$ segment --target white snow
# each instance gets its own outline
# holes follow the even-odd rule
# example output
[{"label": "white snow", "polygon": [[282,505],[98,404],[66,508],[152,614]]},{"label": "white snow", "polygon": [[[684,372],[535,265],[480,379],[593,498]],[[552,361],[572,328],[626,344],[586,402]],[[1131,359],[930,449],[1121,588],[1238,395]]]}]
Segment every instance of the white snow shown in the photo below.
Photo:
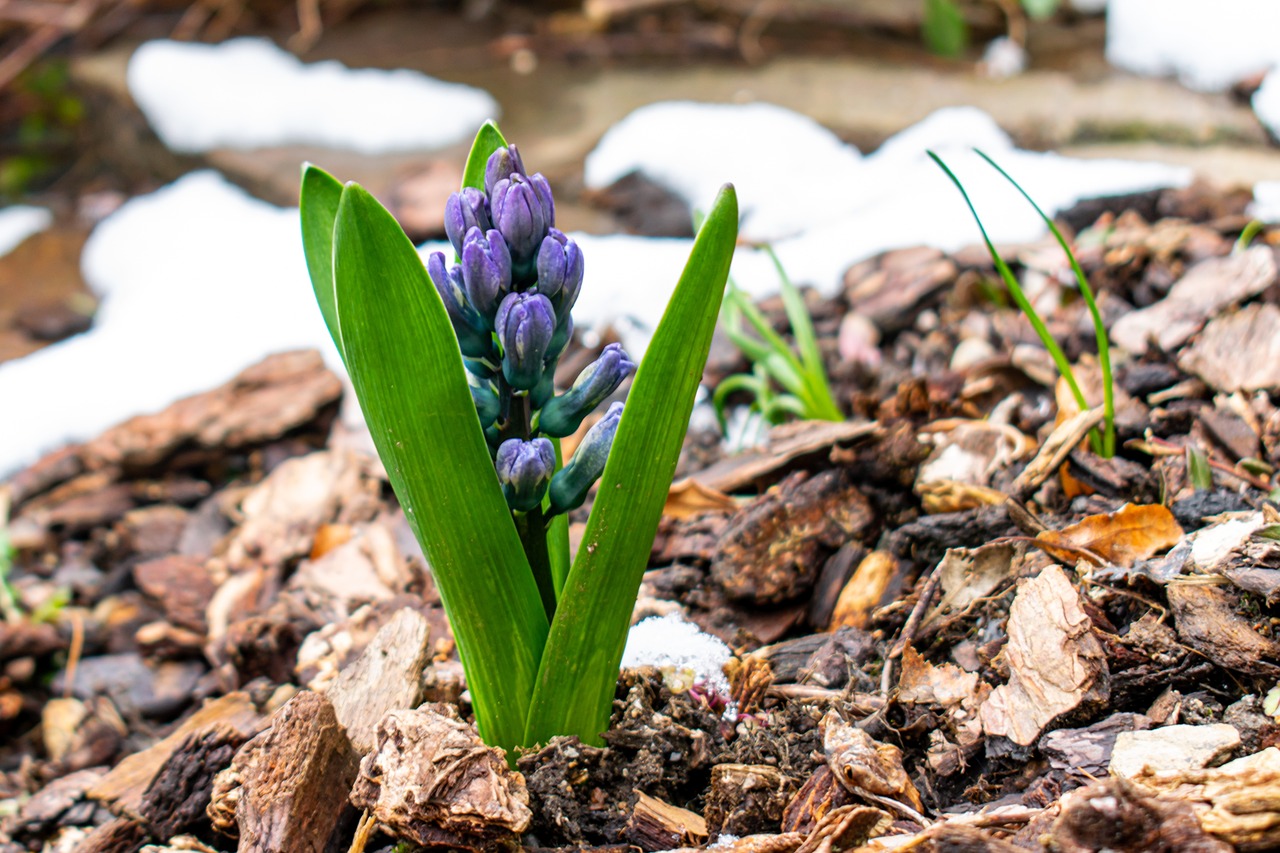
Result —
[{"label": "white snow", "polygon": [[213,45],[160,40],[143,44],[133,54],[126,73],[130,92],[164,143],[177,152],[200,152],[222,147],[246,149],[290,145],[315,145],[373,154],[438,148],[468,139],[484,120],[498,116],[498,105],[488,93],[465,85],[443,82],[410,70],[350,69],[335,60],[305,64],[264,38],[240,38]]},{"label": "white snow", "polygon": [[182,397],[213,388],[271,352],[304,347],[320,347],[332,365],[339,362],[312,297],[304,263],[296,209],[284,209],[253,199],[212,171],[193,173],[150,195],[132,199],[102,222],[92,233],[81,257],[86,283],[103,298],[92,330],[0,367],[0,400],[25,401],[22,417],[0,418],[0,477],[64,442],[86,439],[133,415],[157,410]]},{"label": "white snow", "polygon": [[700,629],[677,614],[646,618],[630,629],[621,664],[623,668],[650,666],[692,672],[694,683],[703,684],[723,696],[728,697],[729,687],[723,669],[733,655],[729,647],[716,637],[703,633]]},{"label": "white snow", "polygon": [[1273,136],[1280,136],[1280,67],[1272,70],[1266,75],[1257,91],[1253,95],[1251,101],[1252,108],[1259,119]]},{"label": "white snow", "polygon": [[1175,75],[1188,87],[1204,91],[1221,91],[1250,75],[1269,70],[1280,60],[1280,4],[1272,0],[1219,0],[1210,4],[1199,0],[1110,0],[1108,7],[1106,56],[1113,65],[1139,74],[1156,76]]},{"label": "white snow", "polygon": [[[341,368],[314,303],[303,260],[296,209],[281,209],[252,198],[211,171],[185,177],[158,192],[128,202],[98,225],[84,251],[85,279],[103,298],[93,331],[0,367],[0,400],[29,402],[22,418],[0,419],[0,478],[68,441],[85,440],[129,416],[160,409],[176,399],[215,387],[270,352],[317,346],[336,370]],[[764,127],[736,139],[730,160],[692,145],[653,148],[646,132],[686,135],[686,129],[652,120],[663,112],[655,107],[646,121],[635,120],[613,137],[619,170],[632,166],[667,175],[694,205],[707,210],[721,181],[740,181],[746,208],[758,214],[746,224],[750,236],[777,239],[776,249],[793,279],[833,293],[848,265],[888,248],[925,244],[952,250],[977,242],[980,236],[956,190],[922,152],[936,147],[966,183],[995,242],[1039,239],[1044,229],[1034,211],[994,172],[966,148],[978,143],[1009,170],[1049,212],[1095,195],[1186,184],[1190,172],[1164,166],[1116,161],[1086,161],[1016,150],[988,116],[972,108],[943,110],[895,137],[874,154],[863,158],[816,125],[789,121],[773,108],[777,126],[787,128],[788,150],[781,150]],[[691,240],[574,234],[585,252],[587,276],[575,315],[581,329],[616,323],[632,356],[640,355],[687,260]],[[737,284],[755,295],[777,291],[777,276],[763,254],[740,248],[732,269]],[[798,188],[768,177],[774,168],[796,178],[796,163],[813,164],[829,156],[840,168],[817,169]],[[741,128],[758,109],[714,107],[708,113]],[[690,123],[699,112],[685,108],[669,115]]]},{"label": "white snow", "polygon": [[48,228],[54,219],[52,213],[44,208],[26,205],[14,205],[0,208],[0,256],[7,254],[29,237]]},{"label": "white snow", "polygon": [[1253,218],[1269,224],[1280,222],[1280,181],[1262,181],[1255,184],[1253,190],[1253,199],[1247,210],[1247,214]]}]

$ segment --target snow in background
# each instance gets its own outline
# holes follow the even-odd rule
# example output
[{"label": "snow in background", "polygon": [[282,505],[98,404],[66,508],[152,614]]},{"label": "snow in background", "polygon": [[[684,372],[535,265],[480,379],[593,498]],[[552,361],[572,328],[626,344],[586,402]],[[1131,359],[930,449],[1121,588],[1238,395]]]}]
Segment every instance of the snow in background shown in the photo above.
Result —
[{"label": "snow in background", "polygon": [[15,205],[0,208],[0,256],[7,254],[29,237],[48,228],[53,220],[52,212],[44,208],[26,205]]},{"label": "snow in background", "polygon": [[1110,0],[1107,16],[1107,60],[1115,66],[1140,74],[1155,76],[1175,75],[1185,86],[1204,91],[1220,91],[1253,74],[1268,71],[1280,61],[1280,3],[1275,0],[1217,0],[1211,3],[1200,0]]},{"label": "snow in background", "polygon": [[200,152],[222,147],[248,149],[271,146],[316,145],[373,154],[433,149],[468,140],[477,126],[499,114],[498,104],[487,92],[464,85],[443,82],[411,70],[350,69],[335,60],[305,64],[264,38],[240,38],[213,45],[160,40],[145,43],[134,52],[126,73],[130,93],[167,147],[179,152]]},{"label": "snow in background", "polygon": [[1268,224],[1280,222],[1280,181],[1264,181],[1256,183],[1253,189],[1254,198],[1247,209],[1247,213],[1250,217]]},{"label": "snow in background", "polygon": [[[132,415],[159,410],[176,399],[213,388],[271,352],[317,346],[335,370],[342,370],[312,296],[302,252],[296,209],[281,209],[251,197],[213,172],[193,173],[151,195],[131,200],[97,226],[83,252],[84,279],[102,299],[93,330],[0,367],[0,400],[41,401],[23,406],[24,418],[0,419],[0,478],[66,442],[85,440]],[[941,110],[863,158],[812,121],[791,121],[777,108],[705,107],[736,133],[769,114],[774,119],[741,136],[730,150],[653,146],[654,138],[686,137],[701,111],[655,105],[606,136],[592,161],[663,176],[695,206],[707,209],[721,181],[740,180],[748,236],[772,240],[794,280],[834,293],[847,266],[889,248],[926,244],[951,251],[979,241],[978,231],[955,189],[923,151],[937,148],[966,183],[996,243],[1038,240],[1045,231],[1034,211],[991,169],[968,151],[973,144],[988,150],[1050,213],[1084,198],[1188,183],[1186,169],[1119,161],[1080,160],[1016,150],[990,118],[974,108]],[[633,357],[641,355],[688,257],[691,240],[574,234],[586,257],[586,278],[574,316],[582,330],[615,324]],[[732,274],[740,286],[756,296],[777,291],[777,276],[763,254],[743,249],[734,260]],[[770,133],[775,124],[788,141],[781,149]],[[778,169],[796,185],[768,177]],[[825,158],[840,165],[813,170]]]},{"label": "snow in background", "polygon": [[694,672],[694,682],[704,685],[726,698],[729,693],[729,685],[723,671],[733,654],[727,645],[716,637],[703,633],[698,627],[677,614],[645,618],[630,629],[621,664],[622,668],[633,668],[642,666],[671,667],[677,671],[686,670]]}]

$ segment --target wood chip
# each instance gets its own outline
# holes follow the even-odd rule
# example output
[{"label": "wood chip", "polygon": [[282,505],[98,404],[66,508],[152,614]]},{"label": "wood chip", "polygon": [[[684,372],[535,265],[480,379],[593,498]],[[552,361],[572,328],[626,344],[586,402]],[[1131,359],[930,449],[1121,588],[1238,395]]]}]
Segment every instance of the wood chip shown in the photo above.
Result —
[{"label": "wood chip", "polygon": [[347,805],[347,795],[355,779],[359,761],[326,696],[305,690],[292,698],[271,717],[270,726],[238,751],[229,767],[220,773],[208,815],[220,831],[236,830],[240,840],[240,850],[261,853],[324,853]]},{"label": "wood chip", "polygon": [[532,817],[523,775],[508,769],[503,752],[483,744],[474,726],[461,722],[452,706],[436,705],[388,713],[378,728],[376,750],[362,759],[359,776],[350,797],[355,807],[367,809],[390,834],[419,845],[485,852],[513,842],[527,829]]},{"label": "wood chip", "polygon": [[1015,480],[1011,488],[1012,495],[1024,500],[1060,468],[1075,447],[1083,441],[1089,432],[1103,421],[1104,413],[1099,407],[1074,414],[1058,425],[1044,442],[1037,454]]},{"label": "wood chip", "polygon": [[358,659],[341,671],[327,693],[337,715],[358,754],[367,755],[374,750],[378,725],[389,711],[414,708],[421,702],[423,672],[431,661],[430,627],[426,618],[412,608],[402,608],[380,629]]},{"label": "wood chip", "polygon": [[668,850],[675,846],[693,846],[703,843],[708,837],[707,822],[700,815],[637,791],[637,801],[623,833],[628,840],[645,852]]},{"label": "wood chip", "polygon": [[771,429],[766,447],[752,449],[726,458],[690,477],[708,489],[730,494],[754,487],[760,480],[768,480],[792,462],[807,455],[823,452],[876,435],[880,430],[878,423],[863,421],[827,422],[822,421],[799,421]]},{"label": "wood chip", "polygon": [[1213,389],[1224,392],[1280,389],[1280,308],[1270,304],[1251,304],[1234,313],[1217,316],[1211,320],[1199,337],[1179,358],[1178,363],[1183,370],[1197,376]]}]

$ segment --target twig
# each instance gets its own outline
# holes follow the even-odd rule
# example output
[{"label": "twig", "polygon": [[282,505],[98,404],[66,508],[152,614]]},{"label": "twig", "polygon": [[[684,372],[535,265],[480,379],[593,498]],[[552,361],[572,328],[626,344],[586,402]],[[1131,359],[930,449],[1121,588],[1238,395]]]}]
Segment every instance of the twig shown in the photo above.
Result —
[{"label": "twig", "polygon": [[901,655],[907,644],[913,640],[927,610],[933,599],[941,582],[941,571],[942,561],[939,561],[931,571],[920,592],[918,599],[892,648],[886,656],[882,672],[880,689],[883,696],[888,696],[893,670],[892,661]]}]

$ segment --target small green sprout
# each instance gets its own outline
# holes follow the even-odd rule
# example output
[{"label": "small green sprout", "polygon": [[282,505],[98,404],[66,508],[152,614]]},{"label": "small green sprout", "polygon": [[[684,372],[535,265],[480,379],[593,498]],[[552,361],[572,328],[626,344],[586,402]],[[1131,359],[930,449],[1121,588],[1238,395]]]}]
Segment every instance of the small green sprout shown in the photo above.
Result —
[{"label": "small green sprout", "polygon": [[[716,387],[712,401],[722,432],[726,429],[725,404],[732,393],[747,392],[753,396],[752,407],[769,423],[780,423],[791,415],[808,420],[842,421],[844,417],[834,400],[824,366],[812,320],[801,293],[790,279],[772,247],[765,244],[764,248],[779,274],[781,298],[796,342],[796,352],[792,350],[746,293],[730,279],[722,310],[722,329],[753,365],[752,373],[729,376]],[[759,337],[752,336],[744,327],[744,319]],[[774,386],[781,386],[783,393],[776,392]]]},{"label": "small green sprout", "polygon": [[[583,283],[583,252],[555,226],[555,205],[546,178],[526,171],[519,153],[490,121],[477,133],[460,188],[445,205],[445,229],[453,246],[453,262],[437,251],[425,263],[390,213],[357,183],[343,184],[314,166],[305,166],[300,205],[305,257],[318,305],[348,372],[388,477],[430,565],[462,658],[481,736],[509,754],[570,734],[597,746],[608,723],[629,622],[703,372],[737,236],[738,208],[732,185],[725,185],[698,233],[690,257],[623,405],[616,402],[586,434],[569,460],[559,447],[637,366],[613,344],[560,395],[554,385],[555,366],[572,336],[571,310]],[[571,561],[567,517],[597,480],[601,483],[576,555]]]},{"label": "small green sprout", "polygon": [[[1107,331],[1090,285],[1069,245],[1056,225],[1022,187],[1010,175],[982,151],[975,152],[1007,179],[1038,213],[1068,258],[1079,289],[1092,318],[1102,379],[1104,419],[1102,435],[1093,430],[1090,437],[1091,446],[1098,455],[1109,459],[1115,452],[1115,425],[1114,384]],[[978,226],[987,249],[1013,300],[1026,317],[1053,360],[1060,374],[1066,382],[1077,405],[1083,410],[1089,407],[1065,354],[1027,298],[1016,278],[993,244],[967,192],[957,177],[938,155],[929,150],[928,155],[944,172],[960,192]]]}]

